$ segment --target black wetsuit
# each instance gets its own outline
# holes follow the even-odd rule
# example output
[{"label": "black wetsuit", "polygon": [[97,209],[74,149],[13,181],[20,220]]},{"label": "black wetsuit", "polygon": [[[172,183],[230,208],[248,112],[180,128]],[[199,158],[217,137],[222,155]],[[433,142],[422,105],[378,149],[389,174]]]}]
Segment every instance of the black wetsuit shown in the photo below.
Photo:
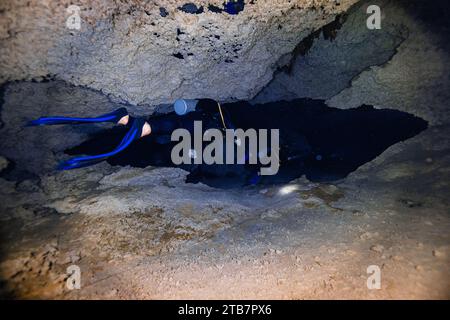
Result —
[{"label": "black wetsuit", "polygon": [[[235,102],[221,105],[225,123],[225,127],[229,129],[235,129],[239,128],[245,130],[252,128],[257,130],[260,129],[280,129],[280,151],[285,159],[294,157],[304,156],[311,152],[311,148],[306,139],[305,132],[301,129],[305,127],[300,119],[292,117],[292,108],[296,108],[294,103],[277,103],[276,107],[270,106],[270,104],[254,106],[246,102]],[[188,129],[193,135],[194,125],[194,121],[202,121],[203,131],[212,128],[224,129],[224,125],[221,118],[217,102],[209,99],[201,99],[198,103],[195,111],[182,116],[172,113],[156,116],[152,116],[147,119],[151,126],[153,134],[161,137],[166,135],[167,139],[161,139],[161,141],[170,141],[170,136],[175,129],[180,128]]]},{"label": "black wetsuit", "polygon": [[[223,120],[219,111],[219,105],[215,100],[207,99],[203,99],[198,101],[195,111],[186,114],[181,116],[173,113],[155,116],[151,116],[146,120],[150,123],[153,138],[158,142],[163,144],[167,143],[171,143],[171,135],[174,130],[181,128],[188,130],[193,136],[194,132],[194,121],[201,121],[203,132],[212,128],[224,130],[225,129],[241,129],[246,130],[252,128],[257,129],[270,127],[264,127],[265,123],[258,123],[258,119],[261,114],[252,117],[251,112],[255,110],[249,110],[247,104],[245,106],[240,103],[222,104],[221,108]],[[238,176],[245,181],[251,183],[253,178],[256,180],[260,165],[250,165],[247,160],[245,165],[239,164],[233,164],[193,165],[180,165],[191,172],[188,181],[193,182],[201,181],[200,177],[228,177],[234,179]],[[226,152],[224,143],[224,157]],[[244,113],[248,114],[244,117]],[[202,145],[205,147],[206,143]],[[248,146],[246,150],[248,152]]]}]

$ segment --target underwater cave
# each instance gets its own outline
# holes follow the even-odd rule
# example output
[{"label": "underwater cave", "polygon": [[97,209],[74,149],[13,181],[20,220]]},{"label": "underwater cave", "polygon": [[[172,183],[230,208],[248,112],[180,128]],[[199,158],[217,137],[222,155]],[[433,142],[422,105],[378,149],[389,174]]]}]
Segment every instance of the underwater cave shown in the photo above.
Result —
[{"label": "underwater cave", "polygon": [[287,300],[324,299],[448,299],[450,290],[450,184],[450,44],[450,5],[444,0],[432,2],[397,0],[285,1],[168,1],[150,2],[91,0],[68,6],[57,1],[44,6],[33,0],[21,5],[9,0],[0,5],[0,299],[137,299],[156,300],[264,299]]},{"label": "underwater cave", "polygon": [[[153,134],[143,137],[124,151],[105,160],[110,164],[143,168],[150,167],[180,167],[191,173],[186,178],[186,182],[201,182],[213,187],[226,188],[236,188],[248,186],[286,184],[304,175],[309,180],[315,182],[333,182],[344,178],[359,167],[375,158],[392,145],[412,137],[426,129],[427,122],[404,112],[389,109],[377,110],[369,105],[347,110],[327,107],[322,100],[299,99],[290,101],[274,102],[261,105],[253,105],[243,102],[223,104],[237,128],[280,128],[280,148],[279,153],[280,167],[275,175],[259,175],[257,163],[253,166],[246,161],[241,164],[195,164],[193,160],[188,164],[175,165],[171,158],[171,151],[179,141],[170,141],[169,137]],[[69,155],[87,154],[92,155],[108,152],[120,143],[127,131],[127,128],[116,127],[111,129],[94,134],[91,139],[64,152]],[[250,141],[248,136],[245,142],[248,150]],[[195,145],[190,141],[190,148]]]}]

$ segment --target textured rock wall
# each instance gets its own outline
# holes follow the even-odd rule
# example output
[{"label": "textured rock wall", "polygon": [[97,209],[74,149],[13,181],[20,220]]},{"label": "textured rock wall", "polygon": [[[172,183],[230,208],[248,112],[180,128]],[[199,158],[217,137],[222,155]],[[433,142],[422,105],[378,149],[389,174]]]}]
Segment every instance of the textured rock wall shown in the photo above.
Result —
[{"label": "textured rock wall", "polygon": [[422,117],[432,124],[450,123],[450,115],[448,104],[450,97],[450,46],[448,40],[450,26],[446,1],[442,0],[433,2],[433,7],[420,0],[377,0],[382,12],[381,30],[369,30],[366,26],[366,8],[373,2],[365,0],[359,3],[349,10],[342,25],[337,31],[333,39],[325,39],[323,32],[314,40],[311,47],[305,54],[296,56],[288,73],[284,71],[276,73],[273,80],[252,100],[256,103],[272,101],[287,100],[304,97],[325,99],[330,106],[344,109],[357,107],[363,104],[373,105],[377,107],[402,110]]},{"label": "textured rock wall", "polygon": [[434,1],[432,7],[426,2],[418,0],[410,1],[391,1],[383,1],[386,14],[385,20],[395,21],[400,26],[404,26],[407,31],[407,37],[396,50],[396,54],[386,63],[381,65],[375,65],[363,71],[352,80],[349,86],[327,101],[330,106],[341,108],[351,108],[364,104],[370,104],[378,107],[396,109],[411,113],[421,117],[430,122],[431,125],[440,125],[450,123],[450,110],[449,106],[450,96],[450,44],[448,40],[450,29],[448,5],[446,0]]},{"label": "textured rock wall", "polygon": [[[273,81],[255,97],[254,102],[289,100],[299,98],[329,99],[351,85],[351,81],[364,70],[376,65],[382,65],[391,59],[399,46],[408,36],[408,30],[400,19],[393,19],[391,1],[380,1],[376,3],[382,7],[382,12],[388,15],[389,19],[384,17],[381,30],[369,30],[366,26],[367,15],[366,10],[371,1],[362,1],[354,6],[335,23],[330,24],[331,33],[326,27],[320,32],[313,34],[300,45],[304,48],[294,57],[290,67],[280,70],[274,77]],[[308,41],[312,47],[307,47]]]},{"label": "textured rock wall", "polygon": [[[290,53],[304,37],[334,19],[336,15],[345,11],[358,0],[303,0],[287,1],[259,0],[245,1],[244,10],[234,15],[217,9],[223,8],[223,0],[192,1],[191,5],[186,5],[189,1],[162,0],[152,1],[81,0],[77,1],[30,0],[8,0],[0,2],[0,82],[23,79],[41,79],[50,76],[76,84],[100,90],[118,101],[124,101],[134,104],[149,104],[169,103],[180,97],[212,97],[222,100],[251,98],[270,81],[279,59]],[[71,30],[66,27],[66,21],[70,15],[65,9],[71,4],[80,6],[81,30]],[[196,13],[190,13],[194,4]]]}]

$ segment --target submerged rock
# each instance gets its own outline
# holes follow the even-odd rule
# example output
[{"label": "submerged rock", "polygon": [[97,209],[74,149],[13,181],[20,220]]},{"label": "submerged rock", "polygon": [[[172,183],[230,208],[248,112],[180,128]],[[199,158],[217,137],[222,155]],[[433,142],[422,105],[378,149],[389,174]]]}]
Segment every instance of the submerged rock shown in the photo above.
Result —
[{"label": "submerged rock", "polygon": [[[41,80],[50,75],[77,85],[81,85],[100,90],[118,101],[125,101],[135,104],[150,104],[169,103],[180,97],[209,97],[221,100],[234,98],[249,99],[259,91],[272,77],[273,71],[280,57],[291,52],[300,41],[312,31],[333,20],[336,15],[346,11],[356,0],[343,0],[338,3],[329,0],[264,1],[246,2],[245,9],[241,1],[228,5],[223,12],[204,10],[200,1],[179,1],[169,0],[159,1],[157,6],[152,2],[100,0],[83,1],[78,6],[79,10],[69,12],[63,2],[53,1],[44,6],[37,0],[33,0],[24,5],[19,1],[4,1],[0,3],[0,65],[0,83],[10,80],[34,79]],[[81,19],[80,29],[67,27],[66,23],[71,15],[78,15]],[[221,8],[224,2],[218,0],[207,3]]]}]

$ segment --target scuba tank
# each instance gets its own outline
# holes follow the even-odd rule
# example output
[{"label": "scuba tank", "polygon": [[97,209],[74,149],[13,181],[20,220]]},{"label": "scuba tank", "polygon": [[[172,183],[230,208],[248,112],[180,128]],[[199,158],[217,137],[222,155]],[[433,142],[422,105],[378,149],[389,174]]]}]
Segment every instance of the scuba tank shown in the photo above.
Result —
[{"label": "scuba tank", "polygon": [[[230,115],[226,109],[220,105],[220,103],[212,99],[178,99],[174,102],[173,106],[175,113],[179,116],[185,116],[191,113],[197,113],[202,115],[204,121],[210,123],[214,123],[211,127],[217,128],[222,130],[227,129],[236,129],[231,120]],[[215,124],[217,122],[217,127]]]},{"label": "scuba tank", "polygon": [[198,100],[190,99],[177,99],[174,104],[174,110],[177,115],[181,116],[187,114],[187,113],[195,111],[196,107],[198,103]]}]

